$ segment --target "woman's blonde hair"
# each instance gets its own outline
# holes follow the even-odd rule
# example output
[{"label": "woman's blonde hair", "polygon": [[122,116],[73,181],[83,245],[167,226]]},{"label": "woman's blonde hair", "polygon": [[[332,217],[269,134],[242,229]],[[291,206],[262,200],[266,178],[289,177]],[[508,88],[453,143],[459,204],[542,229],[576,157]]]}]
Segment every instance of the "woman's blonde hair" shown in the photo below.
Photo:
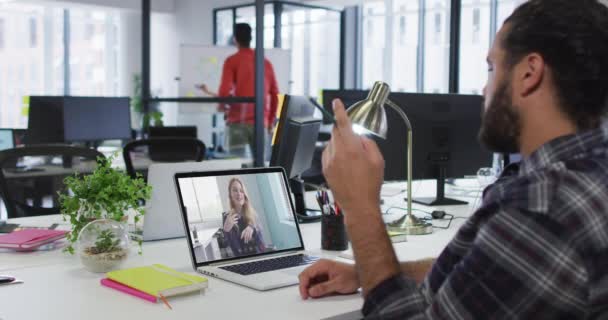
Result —
[{"label": "woman's blonde hair", "polygon": [[257,222],[257,214],[255,210],[250,203],[248,194],[245,186],[241,179],[234,177],[229,180],[228,187],[228,195],[230,208],[232,213],[236,212],[235,211],[235,206],[231,194],[231,188],[234,183],[239,183],[243,190],[245,200],[243,205],[241,214],[243,215],[247,224],[256,226]]}]

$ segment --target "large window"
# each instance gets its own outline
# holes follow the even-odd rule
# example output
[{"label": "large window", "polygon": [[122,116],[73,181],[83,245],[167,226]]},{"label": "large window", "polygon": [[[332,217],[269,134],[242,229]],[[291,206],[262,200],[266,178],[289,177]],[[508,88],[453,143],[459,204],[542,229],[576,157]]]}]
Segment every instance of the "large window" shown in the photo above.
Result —
[{"label": "large window", "polygon": [[282,36],[281,47],[291,50],[291,68],[290,73],[293,80],[289,88],[285,88],[284,92],[301,95],[318,96],[321,90],[327,88],[338,88],[340,69],[339,61],[340,47],[340,16],[338,12],[318,9],[309,9],[296,6],[284,5],[282,17]]},{"label": "large window", "polygon": [[392,86],[391,74],[392,70],[390,60],[392,56],[387,48],[391,43],[391,39],[387,34],[389,33],[386,27],[388,17],[386,13],[386,3],[383,1],[365,2],[362,7],[363,13],[363,25],[362,46],[363,50],[362,57],[363,61],[362,70],[362,87],[367,89],[371,87],[375,81],[383,81],[388,83]]},{"label": "large window", "polygon": [[63,13],[61,9],[30,4],[0,3],[0,127],[27,127],[27,102],[25,96],[37,94],[63,94],[63,50],[62,33]]},{"label": "large window", "polygon": [[459,92],[469,94],[481,94],[482,90],[487,78],[487,71],[486,56],[490,45],[491,37],[491,15],[490,0],[463,0],[461,11],[461,32],[459,78]]},{"label": "large window", "polygon": [[450,0],[425,0],[425,25],[424,72],[424,84],[423,91],[431,93],[445,93],[449,92],[449,72],[450,28]]},{"label": "large window", "polygon": [[[264,10],[264,48],[272,48],[274,43],[274,21],[273,4],[266,4]],[[251,6],[246,7],[236,8],[236,23],[246,23],[250,25],[252,29],[252,47],[255,47],[256,41],[256,37],[255,33],[256,23],[255,8]]]},{"label": "large window", "polygon": [[366,89],[371,87],[375,81],[384,81],[391,85],[393,91],[418,92],[448,92],[449,68],[450,0],[381,0],[362,3],[363,18],[362,53],[362,87]]},{"label": "large window", "polygon": [[461,25],[459,92],[467,94],[481,94],[487,78],[487,71],[486,56],[491,44],[495,37],[495,33],[501,28],[505,20],[524,0],[500,0],[496,1],[486,0],[463,0],[461,10],[462,14]]},{"label": "large window", "polygon": [[116,73],[119,48],[118,43],[118,15],[110,12],[86,10],[69,10],[70,26],[70,95],[104,96],[115,96],[118,92],[118,78]]},{"label": "large window", "polygon": [[[62,95],[67,92],[73,95],[114,95],[118,94],[117,81],[117,68],[115,64],[119,49],[116,38],[117,30],[116,18],[117,14],[112,11],[89,10],[81,7],[77,9],[67,8],[57,5],[45,5],[33,3],[0,2],[0,127],[13,127],[22,128],[27,126],[28,96],[35,95]],[[70,48],[63,48],[66,35],[70,40]],[[65,54],[68,49],[70,65],[66,68]],[[65,21],[69,22],[67,29]]]},{"label": "large window", "polygon": [[418,47],[419,43],[418,39],[419,27],[419,0],[394,0],[393,3],[393,31],[393,58],[392,69],[395,70],[392,74],[392,86],[394,91],[417,92],[418,69],[417,67]]}]

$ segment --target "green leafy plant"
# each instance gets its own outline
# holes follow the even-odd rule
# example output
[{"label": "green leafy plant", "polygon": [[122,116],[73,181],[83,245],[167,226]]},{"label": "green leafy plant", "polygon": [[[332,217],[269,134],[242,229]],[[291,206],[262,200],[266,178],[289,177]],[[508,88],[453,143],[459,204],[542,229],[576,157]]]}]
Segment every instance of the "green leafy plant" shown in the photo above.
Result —
[{"label": "green leafy plant", "polygon": [[[141,75],[137,73],[133,75],[133,94],[130,100],[130,105],[133,111],[140,114],[144,113],[143,107],[142,94],[142,82]],[[142,125],[142,129],[147,130],[148,127],[153,123],[154,126],[164,126],[163,119],[164,114],[160,111],[156,110],[149,110],[148,113],[143,114]]]},{"label": "green leafy plant", "polygon": [[160,127],[164,126],[163,117],[163,113],[159,111],[151,111],[146,114],[144,114],[143,119],[143,125],[144,129],[147,129],[150,125],[151,119],[155,127]]},{"label": "green leafy plant", "polygon": [[[66,236],[70,244],[65,250],[73,255],[74,251],[73,244],[77,241],[79,233],[86,224],[96,219],[110,219],[120,222],[128,218],[128,210],[135,210],[134,221],[136,225],[145,213],[145,209],[140,205],[140,201],[149,199],[151,195],[151,188],[140,175],[134,180],[124,172],[111,167],[112,162],[116,155],[106,158],[97,158],[98,165],[92,174],[83,176],[77,174],[65,178],[64,183],[66,187],[66,192],[59,195],[59,200],[64,221],[70,221],[73,230]],[[138,241],[141,254],[141,240]]]},{"label": "green leafy plant", "polygon": [[142,86],[141,75],[137,74],[133,74],[133,94],[130,100],[130,105],[133,111],[138,113],[142,113],[143,111],[142,92]]},{"label": "green leafy plant", "polygon": [[115,251],[119,249],[120,240],[116,238],[115,234],[110,230],[102,230],[98,236],[94,247],[89,248],[90,254],[97,254]]}]

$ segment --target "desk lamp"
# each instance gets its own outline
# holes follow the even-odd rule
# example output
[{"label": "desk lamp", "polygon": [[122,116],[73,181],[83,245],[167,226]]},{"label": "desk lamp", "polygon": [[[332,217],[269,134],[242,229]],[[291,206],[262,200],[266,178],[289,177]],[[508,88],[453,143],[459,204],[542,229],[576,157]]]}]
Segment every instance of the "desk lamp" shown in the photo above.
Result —
[{"label": "desk lamp", "polygon": [[412,214],[412,128],[409,120],[404,111],[394,103],[389,100],[390,88],[388,84],[377,81],[370,91],[367,98],[352,105],[347,111],[347,113],[353,124],[353,130],[359,134],[365,134],[370,133],[379,137],[385,140],[388,127],[386,115],[385,104],[392,108],[402,119],[405,123],[407,130],[407,212],[404,216],[397,220],[387,224],[387,229],[391,231],[404,233],[410,235],[419,235],[432,233],[432,225],[421,220]]}]

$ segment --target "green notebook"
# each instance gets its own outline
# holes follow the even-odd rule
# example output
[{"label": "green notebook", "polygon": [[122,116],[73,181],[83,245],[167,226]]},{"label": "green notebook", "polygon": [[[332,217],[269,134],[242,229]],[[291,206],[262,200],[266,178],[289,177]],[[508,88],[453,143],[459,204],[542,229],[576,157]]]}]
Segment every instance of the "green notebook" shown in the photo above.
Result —
[{"label": "green notebook", "polygon": [[114,281],[157,297],[161,295],[168,297],[202,290],[208,287],[208,282],[207,278],[176,271],[170,268],[160,264],[155,264],[150,266],[132,268],[108,272],[107,277]]}]

